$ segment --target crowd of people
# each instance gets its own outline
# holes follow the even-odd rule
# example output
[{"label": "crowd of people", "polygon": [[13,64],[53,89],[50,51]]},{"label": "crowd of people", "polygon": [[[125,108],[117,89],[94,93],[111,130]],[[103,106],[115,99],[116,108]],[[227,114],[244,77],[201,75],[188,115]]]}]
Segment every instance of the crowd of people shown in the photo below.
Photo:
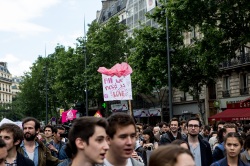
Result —
[{"label": "crowd of people", "polygon": [[180,121],[176,118],[172,118],[169,123],[162,122],[153,127],[146,124],[136,123],[130,115],[123,113],[115,113],[107,118],[91,117],[81,117],[74,120],[68,132],[62,125],[48,125],[41,127],[39,121],[33,117],[28,117],[22,120],[22,128],[12,123],[5,123],[0,126],[0,166],[95,166],[192,166],[241,166],[250,165],[250,125],[243,126],[239,123],[218,122],[216,126],[203,125],[198,117],[192,117],[186,121]]}]

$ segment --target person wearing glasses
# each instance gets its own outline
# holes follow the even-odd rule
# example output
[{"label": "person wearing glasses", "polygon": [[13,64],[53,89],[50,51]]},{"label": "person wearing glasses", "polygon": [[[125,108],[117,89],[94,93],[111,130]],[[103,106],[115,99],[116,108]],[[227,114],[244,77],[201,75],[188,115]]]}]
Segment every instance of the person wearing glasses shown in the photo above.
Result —
[{"label": "person wearing glasses", "polygon": [[195,165],[200,166],[210,166],[212,163],[212,154],[211,150],[210,145],[208,142],[203,140],[199,135],[201,128],[201,121],[196,117],[192,117],[187,121],[187,125],[188,135],[186,139],[190,147],[190,150],[194,157],[195,163]]}]

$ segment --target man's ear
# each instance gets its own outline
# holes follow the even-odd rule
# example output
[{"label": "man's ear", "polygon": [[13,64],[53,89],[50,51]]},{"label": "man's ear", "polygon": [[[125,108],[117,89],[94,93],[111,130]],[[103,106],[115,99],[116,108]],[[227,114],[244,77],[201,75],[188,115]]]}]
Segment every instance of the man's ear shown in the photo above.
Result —
[{"label": "man's ear", "polygon": [[75,144],[78,150],[79,149],[84,150],[84,149],[86,146],[87,145],[85,141],[84,141],[80,138],[76,138],[75,143]]},{"label": "man's ear", "polygon": [[106,138],[106,139],[109,146],[111,145],[111,139],[108,135]]},{"label": "man's ear", "polygon": [[21,140],[16,140],[18,141],[14,142],[15,147],[16,146],[20,144]]}]

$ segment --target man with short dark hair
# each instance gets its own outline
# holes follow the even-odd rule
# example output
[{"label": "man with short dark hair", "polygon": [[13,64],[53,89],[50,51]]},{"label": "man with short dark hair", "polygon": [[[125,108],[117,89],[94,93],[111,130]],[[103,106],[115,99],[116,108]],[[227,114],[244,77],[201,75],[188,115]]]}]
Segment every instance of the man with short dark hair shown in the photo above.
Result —
[{"label": "man with short dark hair", "polygon": [[40,127],[40,123],[36,118],[30,117],[28,117],[23,120],[22,124],[24,135],[24,139],[18,149],[18,151],[26,157],[30,158],[33,162],[34,162],[35,166],[47,166],[47,165],[51,166],[55,166],[60,163],[60,160],[53,156],[52,156],[50,151],[42,142],[37,139],[37,135],[39,132]]},{"label": "man with short dark hair", "polygon": [[108,117],[107,122],[108,120],[109,126],[107,132],[108,137],[107,138],[109,146],[110,146],[105,159],[104,158],[104,162],[105,166],[144,166],[144,164],[131,157],[132,155],[134,156],[138,156],[134,149],[135,148],[136,138],[136,128],[135,123],[133,119],[130,115],[123,113],[115,113]]},{"label": "man with short dark hair", "polygon": [[202,135],[203,140],[207,141],[208,142],[210,138],[210,135],[211,127],[207,125],[205,125],[200,133],[201,137]]},{"label": "man with short dark hair", "polygon": [[17,151],[17,149],[22,141],[23,137],[23,132],[20,127],[14,124],[10,123],[5,123],[0,126],[0,138],[2,138],[6,144],[7,146],[8,154],[6,158],[5,163],[7,165],[26,166],[34,166],[34,165],[33,161],[25,157]]},{"label": "man with short dark hair", "polygon": [[45,144],[52,141],[53,139],[53,126],[51,125],[46,125],[44,128],[45,142]]},{"label": "man with short dark hair", "polygon": [[182,140],[184,139],[181,133],[178,131],[179,127],[179,123],[177,118],[172,118],[170,122],[170,131],[168,131],[164,134],[161,136],[160,140],[159,145],[164,145],[169,144],[173,141],[177,139],[182,139]]},{"label": "man with short dark hair", "polygon": [[93,165],[98,164],[102,164],[104,160],[105,156],[106,153],[109,148],[106,138],[107,136],[106,131],[108,124],[106,120],[107,119],[95,117],[81,117],[76,119],[75,119],[69,132],[68,139],[68,143],[66,146],[66,152],[69,157],[72,161],[71,166]]},{"label": "man with short dark hair", "polygon": [[66,143],[62,141],[62,137],[61,135],[65,133],[65,128],[64,128],[61,126],[57,126],[53,128],[53,133],[54,137],[52,141],[48,142],[47,147],[51,150],[51,154],[55,157],[56,157],[60,160],[64,160],[64,159],[68,158],[65,151]]},{"label": "man with short dark hair", "polygon": [[210,146],[208,142],[203,140],[199,135],[200,130],[201,126],[201,122],[199,118],[195,117],[191,117],[187,122],[188,133],[188,137],[186,139],[190,147],[190,150],[194,157],[195,161],[195,165],[200,166],[210,166],[212,163],[212,154]]},{"label": "man with short dark hair", "polygon": [[6,143],[5,143],[3,139],[0,138],[0,166],[5,166],[5,161],[8,154],[7,149]]}]

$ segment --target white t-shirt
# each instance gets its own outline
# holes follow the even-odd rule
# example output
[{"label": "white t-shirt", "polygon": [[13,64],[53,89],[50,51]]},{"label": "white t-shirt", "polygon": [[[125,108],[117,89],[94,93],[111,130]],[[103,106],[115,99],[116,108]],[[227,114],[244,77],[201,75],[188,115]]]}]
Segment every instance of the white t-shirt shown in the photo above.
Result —
[{"label": "white t-shirt", "polygon": [[[112,165],[105,157],[104,162],[104,166],[115,166],[113,165]],[[131,159],[129,158],[127,163],[126,166],[133,166],[132,163]]]}]

